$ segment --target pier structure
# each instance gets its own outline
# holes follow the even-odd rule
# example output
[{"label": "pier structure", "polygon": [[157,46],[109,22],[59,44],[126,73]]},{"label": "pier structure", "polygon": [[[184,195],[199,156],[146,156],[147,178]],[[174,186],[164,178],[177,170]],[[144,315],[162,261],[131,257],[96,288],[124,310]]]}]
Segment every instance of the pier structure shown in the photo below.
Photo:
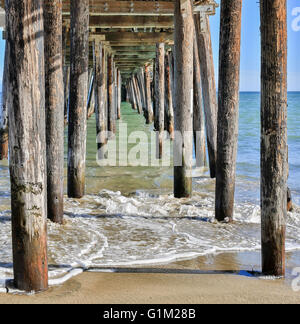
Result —
[{"label": "pier structure", "polygon": [[[215,14],[218,4],[213,0],[136,1],[71,0],[1,0],[0,23],[4,28],[3,36],[6,43],[0,130],[0,158],[9,157],[11,183],[14,283],[17,288],[28,291],[40,291],[48,288],[47,259],[47,217],[54,222],[63,223],[63,147],[64,129],[68,124],[68,197],[81,199],[85,193],[85,170],[87,119],[95,113],[98,149],[116,136],[116,121],[121,118],[121,97],[126,97],[138,114],[144,114],[147,125],[153,123],[158,135],[158,158],[164,155],[163,135],[166,130],[174,141],[174,194],[177,199],[192,196],[192,167],[193,145],[196,149],[197,166],[206,166],[206,148],[211,177],[216,179],[216,220],[229,222],[233,220],[238,124],[241,27],[242,0],[221,0],[220,47],[218,97],[216,90],[209,17]],[[263,272],[270,275],[284,275],[287,162],[287,55],[286,0],[261,0],[262,95],[261,166],[262,246]]]}]

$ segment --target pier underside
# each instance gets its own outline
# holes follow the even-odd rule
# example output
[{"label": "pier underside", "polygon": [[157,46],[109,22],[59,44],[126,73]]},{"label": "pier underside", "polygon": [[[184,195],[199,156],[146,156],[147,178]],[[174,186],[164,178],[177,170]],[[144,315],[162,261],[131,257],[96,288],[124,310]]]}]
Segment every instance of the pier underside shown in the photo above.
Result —
[{"label": "pier underside", "polygon": [[[147,1],[139,0],[131,1],[123,0],[119,1],[93,0],[90,4],[89,38],[90,40],[90,64],[92,67],[93,59],[92,40],[101,41],[107,53],[113,55],[116,66],[121,72],[124,81],[133,73],[138,71],[139,68],[153,62],[155,56],[157,43],[165,43],[167,49],[174,45],[174,2],[166,0],[154,1]],[[70,23],[70,0],[63,0],[63,22],[64,30],[67,42],[66,47],[66,65],[69,61],[70,49],[69,35]],[[207,15],[214,15],[217,5],[214,0],[201,0],[199,1],[194,1],[194,13],[200,13],[203,18]],[[5,27],[5,23],[4,0],[1,0],[0,23],[0,27]]]}]

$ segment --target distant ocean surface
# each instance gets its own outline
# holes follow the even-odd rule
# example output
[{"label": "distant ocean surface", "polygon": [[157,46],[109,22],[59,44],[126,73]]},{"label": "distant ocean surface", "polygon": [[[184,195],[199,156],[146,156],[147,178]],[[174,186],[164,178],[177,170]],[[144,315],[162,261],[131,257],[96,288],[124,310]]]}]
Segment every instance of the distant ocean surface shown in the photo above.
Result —
[{"label": "distant ocean surface", "polygon": [[[88,120],[86,184],[86,196],[80,200],[65,198],[65,215],[66,225],[60,226],[48,222],[48,251],[50,276],[51,280],[58,278],[58,282],[78,273],[84,269],[103,267],[136,266],[164,264],[177,260],[188,260],[201,256],[207,257],[207,263],[211,255],[222,253],[235,253],[252,252],[257,256],[255,261],[251,260],[247,253],[234,267],[259,270],[260,232],[260,93],[240,93],[239,139],[236,186],[236,195],[234,215],[235,223],[227,225],[214,223],[214,204],[215,180],[210,179],[208,170],[201,172],[195,170],[193,180],[193,198],[180,200],[173,198],[173,167],[99,167],[96,162],[95,118]],[[300,93],[288,93],[288,122],[290,174],[289,185],[296,205],[293,213],[288,213],[286,249],[292,254],[300,249],[300,111]],[[0,291],[5,278],[12,278],[10,187],[7,161],[1,161],[0,166]],[[145,118],[132,110],[129,104],[122,103],[122,121],[127,124],[129,131],[143,131],[150,137],[152,126],[145,125]],[[300,266],[299,257],[288,257],[289,266]],[[118,137],[121,148],[128,139]],[[67,162],[67,148],[64,155]]]},{"label": "distant ocean surface", "polygon": [[[260,156],[260,93],[246,92],[240,93],[240,107],[239,130],[239,144],[238,151],[237,172],[239,177],[244,178],[253,184],[252,190],[246,195],[258,200],[259,200]],[[289,185],[293,193],[295,201],[299,204],[300,202],[300,92],[288,92],[288,134],[289,156],[289,164],[290,170]],[[244,199],[246,194],[237,192],[239,199]]]}]

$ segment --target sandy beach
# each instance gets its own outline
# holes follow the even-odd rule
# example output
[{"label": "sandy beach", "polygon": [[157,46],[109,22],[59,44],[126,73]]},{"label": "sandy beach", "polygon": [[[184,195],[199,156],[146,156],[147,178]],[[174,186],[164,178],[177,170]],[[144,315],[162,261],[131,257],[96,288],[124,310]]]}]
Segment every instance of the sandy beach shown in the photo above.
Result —
[{"label": "sandy beach", "polygon": [[[300,303],[300,292],[293,292],[291,285],[292,277],[288,274],[286,280],[271,280],[248,277],[249,273],[242,270],[245,266],[242,261],[251,259],[254,263],[259,261],[259,253],[242,253],[238,254],[223,254],[213,257],[203,257],[192,260],[175,262],[168,265],[156,266],[145,268],[114,268],[115,273],[86,272],[71,279],[59,286],[52,287],[46,292],[34,295],[0,294],[0,304],[137,304],[208,304],[212,303],[225,304],[246,304],[250,303],[261,304],[283,304]],[[289,257],[292,265],[292,259],[300,257],[298,253]]]},{"label": "sandy beach", "polygon": [[55,287],[46,292],[31,296],[26,296],[7,294],[0,294],[0,304],[73,304],[116,304],[120,303],[129,304],[138,304],[142,303],[149,304],[190,304],[199,303],[204,304],[208,303],[228,304],[251,303],[260,304],[275,303],[281,304],[300,303],[300,292],[296,293],[281,281],[270,281],[233,275],[210,274],[204,275],[178,274],[135,274],[93,273],[85,273],[70,280],[62,286]]}]

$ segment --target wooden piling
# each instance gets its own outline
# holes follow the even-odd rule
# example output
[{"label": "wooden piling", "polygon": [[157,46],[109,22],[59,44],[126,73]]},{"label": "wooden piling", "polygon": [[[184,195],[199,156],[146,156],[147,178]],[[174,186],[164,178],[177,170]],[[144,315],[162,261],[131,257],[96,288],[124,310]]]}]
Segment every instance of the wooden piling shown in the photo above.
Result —
[{"label": "wooden piling", "polygon": [[44,0],[44,7],[45,56],[45,98],[46,120],[46,131],[47,175],[47,194],[48,218],[53,222],[63,224],[63,218],[64,184],[64,94],[62,48],[62,0]]},{"label": "wooden piling", "polygon": [[217,121],[218,109],[216,88],[214,67],[212,45],[210,29],[209,18],[207,15],[201,20],[199,14],[194,16],[195,22],[195,29],[198,46],[200,65],[202,83],[203,93],[203,98],[205,118],[205,124],[207,139],[207,147],[209,159],[210,174],[211,178],[216,178],[217,145]]},{"label": "wooden piling", "polygon": [[89,0],[73,0],[71,3],[71,50],[70,61],[71,65],[70,84],[69,118],[68,139],[68,195],[72,198],[80,198],[84,196],[85,190],[85,170],[86,148],[87,116],[86,105],[88,86],[88,69],[89,47]]},{"label": "wooden piling", "polygon": [[65,126],[67,125],[68,121],[68,113],[69,93],[70,72],[70,68],[66,63],[66,58],[67,42],[69,35],[69,27],[68,29],[66,25],[63,25],[62,30],[62,49],[63,53],[62,58],[63,76],[64,88],[64,122]]},{"label": "wooden piling", "polygon": [[160,159],[162,158],[163,148],[164,121],[165,109],[164,105],[165,105],[165,43],[158,43],[156,46],[156,72],[155,77],[156,77],[155,81],[156,103],[155,105],[156,109],[156,115],[157,121],[156,126],[156,130],[158,133],[158,139],[159,143],[158,152],[158,158]]},{"label": "wooden piling", "polygon": [[87,117],[88,119],[94,114],[95,110],[95,92],[94,94],[95,86],[95,74],[94,69],[91,69],[91,74],[89,78],[88,98],[87,103]]},{"label": "wooden piling", "polygon": [[174,152],[174,156],[179,158],[181,165],[174,165],[174,196],[177,198],[190,197],[192,193],[192,164],[193,144],[192,140],[193,136],[193,50],[194,28],[192,5],[191,1],[181,0],[175,0],[175,15],[174,19],[175,25],[175,32],[174,36],[175,48],[174,52],[175,64],[175,68],[174,101],[175,132]]},{"label": "wooden piling", "polygon": [[286,209],[287,197],[287,177],[288,171],[287,160],[287,11],[285,0],[260,0],[261,18],[261,129],[261,196],[262,230],[262,270],[265,275],[284,276],[285,272],[285,239],[287,208]]},{"label": "wooden piling", "polygon": [[204,117],[203,109],[202,90],[202,86],[201,77],[199,56],[197,39],[195,34],[194,39],[194,75],[193,79],[194,89],[194,112],[193,116],[194,132],[194,143],[196,155],[196,161],[197,167],[205,167],[206,163],[206,151],[205,140]]},{"label": "wooden piling", "polygon": [[97,40],[93,42],[93,62],[95,74],[95,86],[94,90],[95,102],[96,131],[97,139],[97,148],[100,149],[107,143],[107,123],[105,111],[105,101],[104,97],[105,93],[105,85],[103,65],[103,47],[102,43]]},{"label": "wooden piling", "polygon": [[108,57],[107,50],[104,45],[103,47],[102,54],[102,63],[104,83],[103,85],[104,93],[103,97],[104,99],[104,114],[106,123],[105,127],[106,131],[106,143],[108,140],[108,97]]},{"label": "wooden piling", "polygon": [[141,114],[143,113],[142,102],[141,98],[141,94],[139,90],[137,79],[135,75],[133,75],[132,80],[133,84],[133,88],[137,104],[138,113]]},{"label": "wooden piling", "polygon": [[219,221],[227,221],[231,222],[233,220],[235,187],[238,132],[239,91],[240,63],[241,18],[242,8],[242,0],[222,0],[221,5],[220,47],[219,78],[219,94],[218,117],[218,137],[216,187],[216,219]]},{"label": "wooden piling", "polygon": [[9,131],[8,126],[8,117],[9,111],[8,113],[7,93],[7,89],[8,67],[8,56],[7,43],[6,41],[5,50],[4,69],[3,73],[2,90],[2,104],[0,108],[0,160],[3,160],[8,158],[8,135]]},{"label": "wooden piling", "polygon": [[149,69],[149,65],[146,65],[145,68],[145,84],[146,102],[146,108],[147,112],[146,117],[146,122],[147,124],[151,124],[153,121],[153,109],[152,105],[151,88],[151,78]]},{"label": "wooden piling", "polygon": [[44,35],[43,8],[44,0],[29,0],[27,1],[6,1],[6,26],[8,50],[8,72],[7,89],[9,113],[9,134],[11,195],[14,284],[17,289],[27,291],[39,291],[48,289],[47,242],[47,200],[46,159],[45,116]]},{"label": "wooden piling", "polygon": [[113,57],[112,55],[108,55],[108,131],[115,135],[116,131],[116,122],[115,107],[114,86],[114,64]]},{"label": "wooden piling", "polygon": [[140,92],[141,96],[142,103],[142,107],[143,113],[146,119],[146,104],[145,87],[144,80],[145,80],[144,76],[144,72],[143,68],[140,68],[139,73],[137,75],[137,79]]},{"label": "wooden piling", "polygon": [[165,78],[166,104],[166,122],[167,130],[170,136],[170,139],[173,140],[174,138],[174,113],[173,102],[172,85],[171,64],[173,64],[169,61],[171,61],[170,53],[167,53],[165,57]]},{"label": "wooden piling", "polygon": [[130,85],[132,100],[133,109],[136,110],[138,110],[138,107],[136,94],[134,88],[133,78],[131,78]]},{"label": "wooden piling", "polygon": [[120,120],[121,118],[121,106],[122,98],[121,100],[122,92],[122,86],[121,73],[119,69],[118,68],[117,75],[117,107],[117,119]]},{"label": "wooden piling", "polygon": [[65,66],[64,71],[64,122],[65,126],[67,125],[68,121],[68,114],[69,100],[69,96],[70,78],[70,68],[69,66]]}]

